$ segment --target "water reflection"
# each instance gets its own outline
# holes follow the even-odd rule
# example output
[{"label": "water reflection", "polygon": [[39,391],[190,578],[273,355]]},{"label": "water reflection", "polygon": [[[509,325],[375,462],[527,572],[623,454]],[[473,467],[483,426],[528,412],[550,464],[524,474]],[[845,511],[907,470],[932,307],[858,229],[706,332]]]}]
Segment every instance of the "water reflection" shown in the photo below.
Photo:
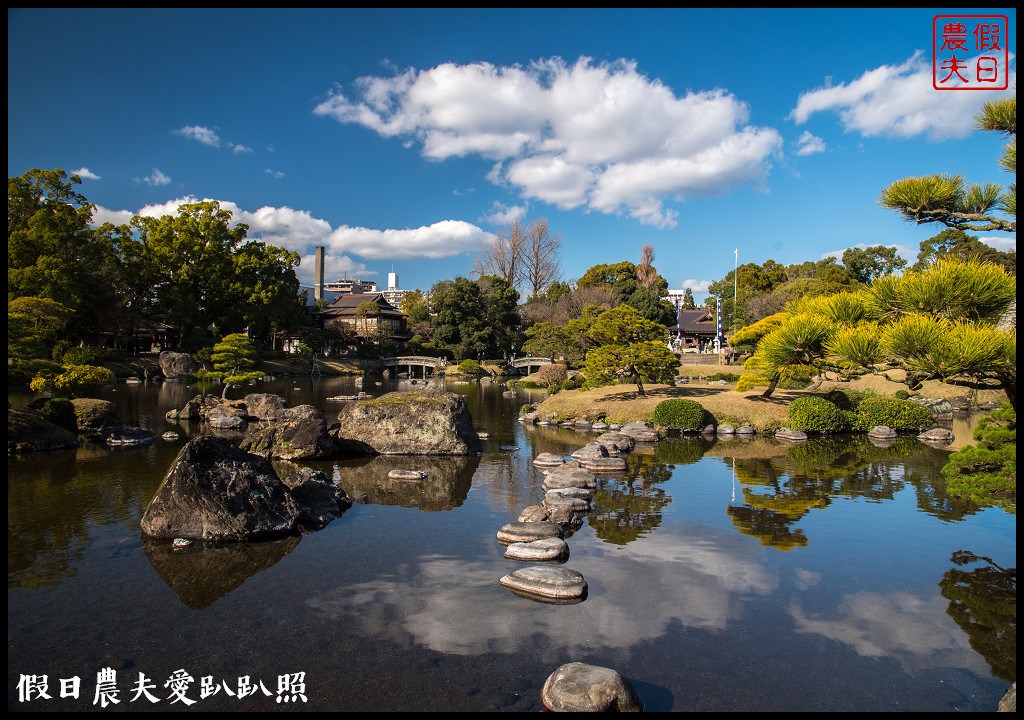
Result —
[{"label": "water reflection", "polygon": [[[366,504],[396,505],[428,511],[450,510],[460,506],[467,498],[480,458],[473,456],[388,456],[383,455],[329,463],[308,463],[313,468],[326,470],[355,503]],[[412,481],[391,479],[388,474],[393,470],[422,470],[428,474],[424,479]]]},{"label": "water reflection", "polygon": [[[1016,568],[1003,568],[988,558],[965,551],[953,553],[951,561],[957,566],[946,572],[939,584],[943,596],[949,600],[947,612],[968,635],[971,647],[985,658],[995,676],[1008,681],[1016,681]],[[961,565],[981,564],[972,570],[961,569]]]},{"label": "water reflection", "polygon": [[144,538],[142,544],[144,552],[158,575],[174,592],[183,604],[194,610],[206,608],[241,585],[252,576],[274,565],[296,548],[300,541],[298,536],[263,542],[221,544],[194,542],[185,547],[176,548],[169,542]]},{"label": "water reflection", "polygon": [[672,478],[672,467],[666,463],[658,461],[656,455],[631,452],[626,457],[627,467],[624,478],[607,478],[599,476],[593,502],[594,509],[588,517],[588,523],[594,530],[595,535],[603,541],[616,545],[626,545],[649,533],[661,524],[661,510],[673,500],[661,485]]}]

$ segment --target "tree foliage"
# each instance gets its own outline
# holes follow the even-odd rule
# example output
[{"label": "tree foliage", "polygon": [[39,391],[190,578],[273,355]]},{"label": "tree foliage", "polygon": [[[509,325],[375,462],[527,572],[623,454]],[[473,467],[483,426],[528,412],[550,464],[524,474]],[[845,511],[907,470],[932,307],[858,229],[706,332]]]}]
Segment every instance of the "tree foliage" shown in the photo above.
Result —
[{"label": "tree foliage", "polygon": [[[904,220],[920,224],[936,222],[954,229],[978,231],[1016,231],[1016,222],[995,213],[1003,213],[1015,218],[1015,182],[1006,189],[994,183],[968,184],[961,174],[937,174],[930,176],[899,179],[883,190],[879,201],[882,206],[897,211]],[[980,130],[999,132],[1010,138],[1000,162],[1005,170],[1015,173],[1015,120],[1016,98],[1010,98],[986,103],[980,115],[974,119]]]},{"label": "tree foliage", "polygon": [[1015,410],[1008,403],[980,420],[974,432],[975,443],[951,454],[941,473],[947,478],[947,491],[951,496],[972,501],[983,506],[1000,506],[1015,515],[1016,457],[1016,439]]},{"label": "tree foliage", "polygon": [[849,248],[844,251],[842,258],[843,264],[856,280],[862,283],[869,284],[876,278],[883,276],[894,274],[906,267],[907,261],[898,255],[895,247],[877,245],[864,248]]},{"label": "tree foliage", "polygon": [[582,374],[585,378],[584,387],[596,387],[615,383],[624,380],[636,383],[640,396],[645,394],[643,382],[650,382],[672,384],[678,365],[678,359],[669,351],[665,338],[665,327],[646,319],[633,308],[627,305],[621,305],[603,313],[594,320],[586,335],[597,345],[587,352]]}]

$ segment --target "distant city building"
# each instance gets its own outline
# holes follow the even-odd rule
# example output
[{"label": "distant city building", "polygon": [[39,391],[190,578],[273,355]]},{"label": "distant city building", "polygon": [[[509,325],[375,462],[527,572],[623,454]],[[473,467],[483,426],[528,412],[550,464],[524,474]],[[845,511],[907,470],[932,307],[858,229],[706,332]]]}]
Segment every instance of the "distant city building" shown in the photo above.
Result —
[{"label": "distant city building", "polygon": [[381,292],[386,301],[396,308],[400,308],[402,299],[409,291],[407,290],[402,290],[398,288],[399,281],[397,272],[390,272],[388,275],[388,286],[387,290]]},{"label": "distant city building", "polygon": [[322,289],[327,292],[332,292],[342,295],[374,293],[378,292],[378,287],[376,281],[362,281],[358,279],[343,279],[332,282],[325,282]]}]

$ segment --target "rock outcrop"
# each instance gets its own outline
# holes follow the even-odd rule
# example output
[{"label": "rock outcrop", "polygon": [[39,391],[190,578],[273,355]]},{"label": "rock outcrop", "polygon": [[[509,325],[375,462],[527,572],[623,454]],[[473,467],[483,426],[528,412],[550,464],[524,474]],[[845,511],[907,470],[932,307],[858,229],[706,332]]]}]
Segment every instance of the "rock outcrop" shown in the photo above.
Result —
[{"label": "rock outcrop", "polygon": [[423,391],[400,391],[386,394],[378,398],[346,404],[339,414],[339,426],[335,432],[339,453],[401,455],[474,455],[482,452],[482,444],[472,424],[472,418],[464,398],[456,393]]},{"label": "rock outcrop", "polygon": [[198,363],[189,354],[169,351],[160,352],[159,358],[159,362],[161,370],[165,378],[176,379],[198,371],[199,367]]},{"label": "rock outcrop", "polygon": [[250,423],[240,444],[241,449],[270,459],[299,460],[330,459],[335,456],[337,449],[334,437],[328,432],[328,425],[322,413],[313,405],[301,405],[293,408],[285,408],[275,411],[273,420]]},{"label": "rock outcrop", "polygon": [[267,459],[240,450],[227,440],[210,436],[201,436],[191,441],[182,448],[141,519],[142,532],[147,537],[170,539],[180,538],[209,541],[250,541],[282,536],[293,533],[302,510]]},{"label": "rock outcrop", "polygon": [[548,677],[542,689],[542,703],[547,710],[558,712],[639,712],[643,710],[643,705],[633,685],[615,670],[573,661],[560,667]]},{"label": "rock outcrop", "polygon": [[8,407],[8,454],[19,453],[38,452],[79,447],[79,443],[75,434],[48,421],[40,412],[33,410],[16,410]]}]

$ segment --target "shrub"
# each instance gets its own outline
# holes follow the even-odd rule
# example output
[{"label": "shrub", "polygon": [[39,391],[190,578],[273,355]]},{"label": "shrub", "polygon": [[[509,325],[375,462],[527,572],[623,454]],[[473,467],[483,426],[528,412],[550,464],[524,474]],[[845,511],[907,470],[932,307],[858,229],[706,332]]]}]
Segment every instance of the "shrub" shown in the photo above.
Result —
[{"label": "shrub", "polygon": [[681,431],[701,431],[706,425],[706,411],[698,402],[687,399],[671,399],[660,402],[655,408],[652,421],[657,425]]},{"label": "shrub", "polygon": [[539,384],[543,386],[551,386],[555,385],[559,386],[568,378],[568,370],[566,366],[562,364],[556,363],[547,365],[541,366],[536,373],[536,378]]},{"label": "shrub", "polygon": [[86,365],[97,366],[102,365],[102,361],[98,352],[92,348],[72,346],[65,349],[59,360],[64,366],[79,365]]},{"label": "shrub", "polygon": [[855,402],[847,393],[842,390],[835,389],[829,391],[824,395],[824,399],[835,405],[841,410],[848,411],[852,411],[855,406]]},{"label": "shrub", "polygon": [[465,375],[478,376],[486,373],[476,360],[467,359],[460,362],[457,368],[459,374]]},{"label": "shrub", "polygon": [[908,400],[878,396],[871,396],[864,399],[856,406],[856,413],[858,417],[857,429],[869,429],[876,426],[886,426],[894,430],[916,430],[927,427],[933,424],[931,411],[925,407]]},{"label": "shrub", "polygon": [[951,454],[948,463],[942,469],[942,473],[947,479],[947,490],[950,496],[973,502],[982,506],[998,506],[1015,515],[1016,495],[1016,442],[1015,411],[1009,403],[1004,403],[1000,408],[992,412],[990,416],[980,420],[973,434],[977,444],[968,446]]},{"label": "shrub", "polygon": [[77,424],[74,406],[71,401],[65,398],[53,398],[45,401],[42,406],[41,410],[44,417],[50,422],[70,432],[77,433]]},{"label": "shrub", "polygon": [[729,382],[736,382],[740,379],[740,375],[733,373],[719,372],[707,377],[707,380],[712,381],[716,381],[723,380]]},{"label": "shrub", "polygon": [[848,428],[848,422],[842,411],[833,403],[821,397],[810,396],[798,398],[791,403],[789,408],[790,428],[807,432],[828,433],[842,432]]},{"label": "shrub", "polygon": [[735,390],[739,392],[743,392],[758,387],[768,387],[769,381],[765,376],[758,374],[744,374],[739,377]]},{"label": "shrub", "polygon": [[906,390],[900,389],[895,394],[896,399],[907,399],[910,397],[910,393]]},{"label": "shrub", "polygon": [[585,378],[580,374],[568,377],[561,385],[561,390],[573,390],[581,388],[585,382]]}]

